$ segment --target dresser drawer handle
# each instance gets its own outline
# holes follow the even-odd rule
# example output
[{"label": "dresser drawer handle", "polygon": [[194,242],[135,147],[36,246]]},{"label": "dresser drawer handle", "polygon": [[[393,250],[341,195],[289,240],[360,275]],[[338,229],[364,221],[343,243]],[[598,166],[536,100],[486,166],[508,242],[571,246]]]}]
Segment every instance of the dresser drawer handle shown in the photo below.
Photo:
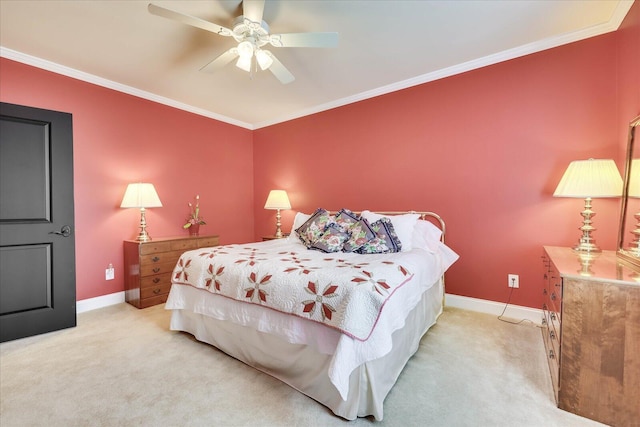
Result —
[{"label": "dresser drawer handle", "polygon": [[153,283],[157,283],[156,284],[160,282],[161,280],[161,279],[156,277],[156,278],[153,279]]},{"label": "dresser drawer handle", "polygon": [[161,289],[159,288],[157,288],[153,290],[153,292],[156,296],[157,295],[161,293]]},{"label": "dresser drawer handle", "polygon": [[547,289],[543,289],[543,295],[547,295],[548,293]]},{"label": "dresser drawer handle", "polygon": [[552,339],[556,339],[555,331],[550,331],[550,338]]},{"label": "dresser drawer handle", "polygon": [[550,315],[551,320],[556,320],[556,314],[553,312],[551,312]]},{"label": "dresser drawer handle", "polygon": [[556,296],[555,292],[552,292],[551,296],[551,300],[556,300],[557,297]]},{"label": "dresser drawer handle", "polygon": [[153,263],[154,262],[158,262],[160,259],[159,257],[155,256],[156,257],[152,258]]},{"label": "dresser drawer handle", "polygon": [[543,303],[543,310],[547,311],[548,309],[547,305],[545,304],[547,303]]},{"label": "dresser drawer handle", "polygon": [[158,273],[161,269],[157,267],[152,270],[154,273]]},{"label": "dresser drawer handle", "polygon": [[541,321],[542,325],[546,325],[547,322],[546,317],[543,316]]},{"label": "dresser drawer handle", "polygon": [[551,351],[550,349],[548,357],[551,359],[555,359],[555,355],[552,349]]}]

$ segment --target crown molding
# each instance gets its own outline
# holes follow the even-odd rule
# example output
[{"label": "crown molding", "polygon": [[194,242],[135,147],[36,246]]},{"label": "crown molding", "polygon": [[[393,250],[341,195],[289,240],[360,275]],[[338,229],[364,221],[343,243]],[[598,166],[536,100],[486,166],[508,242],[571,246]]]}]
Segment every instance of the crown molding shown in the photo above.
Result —
[{"label": "crown molding", "polygon": [[633,4],[635,0],[621,0],[618,4],[611,17],[607,22],[577,31],[541,40],[477,59],[459,64],[388,85],[323,104],[272,120],[254,124],[255,129],[265,127],[325,111],[346,105],[397,91],[430,82],[524,56],[604,34],[617,30]]},{"label": "crown molding", "polygon": [[0,57],[12,60],[79,80],[124,93],[182,110],[247,129],[254,130],[251,124],[218,114],[145,91],[84,72],[43,59],[32,56],[10,49],[0,46]]}]

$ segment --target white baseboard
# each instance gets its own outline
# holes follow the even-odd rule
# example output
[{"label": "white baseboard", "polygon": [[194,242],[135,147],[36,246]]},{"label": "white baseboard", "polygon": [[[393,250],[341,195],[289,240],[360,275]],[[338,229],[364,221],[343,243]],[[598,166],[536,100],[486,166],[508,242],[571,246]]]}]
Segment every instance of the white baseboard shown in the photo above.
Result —
[{"label": "white baseboard", "polygon": [[[493,301],[474,298],[450,294],[445,294],[445,305],[451,307],[463,309],[490,314],[498,316],[505,310],[505,303],[501,303]],[[542,315],[542,310],[533,308],[509,304],[504,313],[503,317],[515,320],[527,319],[538,325],[541,324]]]},{"label": "white baseboard", "polygon": [[97,297],[76,301],[76,313],[82,313],[88,311],[105,307],[125,302],[125,291],[119,292]]}]

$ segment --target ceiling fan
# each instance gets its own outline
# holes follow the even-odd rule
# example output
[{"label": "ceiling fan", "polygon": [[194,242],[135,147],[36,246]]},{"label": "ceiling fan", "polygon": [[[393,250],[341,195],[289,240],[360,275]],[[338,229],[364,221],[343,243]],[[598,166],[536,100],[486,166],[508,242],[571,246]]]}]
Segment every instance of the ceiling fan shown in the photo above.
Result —
[{"label": "ceiling fan", "polygon": [[338,32],[328,32],[270,34],[269,27],[262,19],[265,4],[265,0],[244,0],[242,4],[244,14],[236,18],[232,29],[227,28],[205,20],[178,12],[150,3],[147,10],[152,14],[174,20],[227,37],[233,37],[238,45],[227,50],[199,70],[205,72],[215,72],[237,58],[236,66],[252,74],[259,66],[261,70],[270,70],[277,79],[283,84],[288,84],[296,78],[276,57],[273,53],[262,47],[269,45],[276,47],[336,47],[338,42]]}]

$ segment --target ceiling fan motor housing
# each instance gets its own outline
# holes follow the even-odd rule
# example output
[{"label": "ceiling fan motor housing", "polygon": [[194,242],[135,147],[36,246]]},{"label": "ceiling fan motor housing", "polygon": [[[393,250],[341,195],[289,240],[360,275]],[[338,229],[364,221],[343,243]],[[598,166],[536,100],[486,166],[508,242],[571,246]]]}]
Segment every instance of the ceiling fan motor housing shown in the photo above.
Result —
[{"label": "ceiling fan motor housing", "polygon": [[247,40],[257,47],[261,47],[269,43],[269,26],[264,20],[259,23],[250,20],[242,15],[234,19],[233,34],[233,38],[239,43]]}]

